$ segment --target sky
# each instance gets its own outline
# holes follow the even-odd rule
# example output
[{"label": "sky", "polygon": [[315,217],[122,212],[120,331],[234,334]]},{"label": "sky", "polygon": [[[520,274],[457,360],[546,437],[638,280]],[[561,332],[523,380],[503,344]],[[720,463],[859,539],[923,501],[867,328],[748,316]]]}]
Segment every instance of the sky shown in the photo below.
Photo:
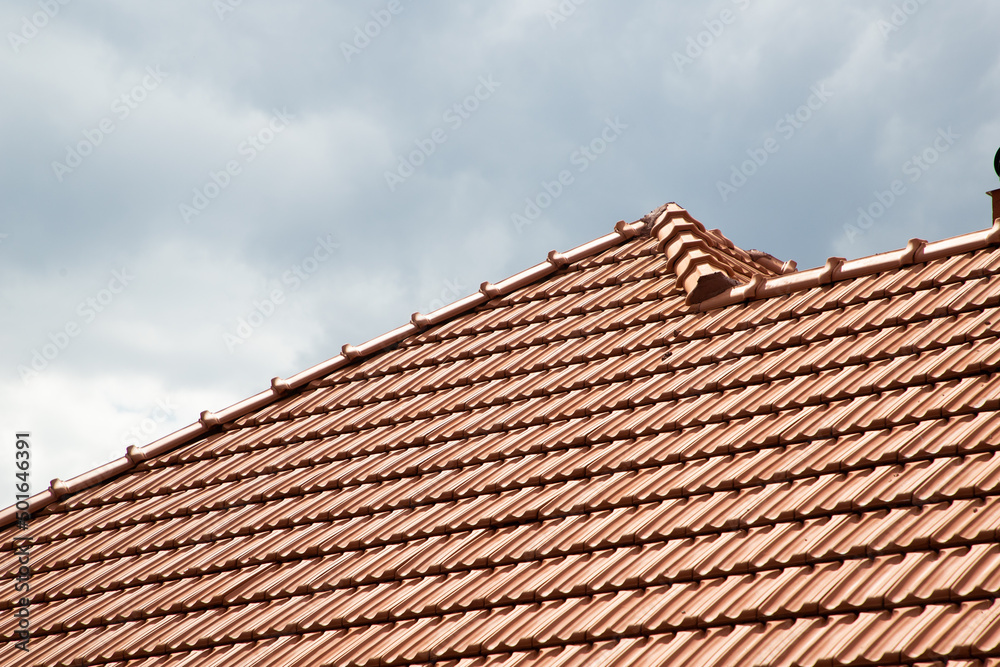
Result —
[{"label": "sky", "polygon": [[1000,186],[991,164],[1000,142],[1000,5],[982,0],[839,1],[727,0],[699,2],[556,0],[456,3],[418,1],[194,0],[9,0],[0,5],[0,468],[0,507],[14,503],[16,433],[30,432],[32,494],[123,456],[127,445],[148,443],[269,387],[272,376],[288,377],[407,322],[412,312],[428,312],[544,260],[549,250],[570,250],[673,200],[745,249],[758,248],[807,270],[834,256],[855,258],[904,247],[910,237],[938,240],[991,226],[988,191]]}]

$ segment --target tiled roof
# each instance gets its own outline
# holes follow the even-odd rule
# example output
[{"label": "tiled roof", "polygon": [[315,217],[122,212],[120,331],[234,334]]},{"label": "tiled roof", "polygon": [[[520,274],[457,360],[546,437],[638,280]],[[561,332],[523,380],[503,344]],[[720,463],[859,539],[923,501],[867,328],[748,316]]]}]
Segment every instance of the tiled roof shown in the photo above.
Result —
[{"label": "tiled roof", "polygon": [[[270,389],[77,479],[59,482],[32,499],[31,651],[25,655],[8,640],[0,650],[0,664],[153,667],[189,665],[435,665],[439,667],[617,665],[900,665],[1000,667],[1000,219],[988,230],[934,243],[915,240],[899,251],[803,271],[757,251],[744,252],[673,204],[605,236],[425,316],[287,380],[275,379]],[[13,591],[15,525],[2,528],[4,591]],[[0,629],[5,640],[14,636],[11,596],[4,596]]]}]

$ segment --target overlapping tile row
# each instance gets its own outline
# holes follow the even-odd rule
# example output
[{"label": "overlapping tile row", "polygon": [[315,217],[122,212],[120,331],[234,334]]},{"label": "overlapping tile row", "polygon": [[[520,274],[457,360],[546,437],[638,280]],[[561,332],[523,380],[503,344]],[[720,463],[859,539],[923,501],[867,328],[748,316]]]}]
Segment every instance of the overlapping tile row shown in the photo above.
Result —
[{"label": "overlapping tile row", "polygon": [[[571,322],[572,317],[567,318],[566,328],[565,332],[560,333],[557,328],[545,330],[542,336],[536,337],[531,334],[530,327],[524,327],[518,333],[511,328],[511,323],[501,318],[498,327],[505,338],[504,346],[516,346],[523,347],[549,340],[561,340],[564,336],[579,335],[578,331],[583,329],[580,325],[588,325],[593,330],[593,318],[577,317],[578,322]],[[341,375],[336,374],[332,377],[348,377],[369,378],[377,374],[396,373],[396,369],[388,370],[397,362],[390,358],[393,354],[387,354],[385,358],[369,360],[368,364],[371,368],[366,367],[364,363],[359,366],[344,370]],[[762,323],[749,321],[747,314],[742,312],[738,307],[721,311],[733,316],[737,324],[742,322],[743,326],[724,329],[718,333],[722,333],[741,328],[746,328]],[[613,313],[608,322],[602,324],[603,328],[627,326],[629,314],[626,309]],[[860,303],[870,299],[873,295],[880,298],[882,289],[870,293],[856,294],[854,299],[845,299],[845,303]],[[489,336],[484,334],[485,322],[478,322],[476,326],[463,331],[467,334],[476,333],[479,341],[487,340]],[[957,276],[945,271],[946,275],[934,276],[938,280],[948,282],[957,282],[965,279],[968,274]],[[755,302],[752,306],[759,303],[780,304],[784,302],[798,300],[790,297],[783,299],[772,299],[765,302]],[[814,290],[806,293],[811,297],[826,297],[830,290]],[[870,285],[872,281],[846,281],[846,284]],[[827,309],[839,307],[838,301],[834,299],[825,305]],[[551,320],[558,319],[550,312],[544,324],[552,324]],[[663,314],[676,310],[671,303],[671,308],[662,308]],[[408,349],[419,345],[418,342],[405,343]],[[694,322],[706,319],[694,315]],[[690,317],[676,319],[677,322],[692,319]],[[491,311],[484,311],[483,317],[489,316]],[[506,313],[509,309],[501,308],[500,313]],[[431,348],[441,352],[441,347]],[[938,274],[941,267],[934,267]],[[695,332],[703,336],[705,332]],[[436,332],[438,328],[430,330]],[[431,332],[425,335],[430,336]]]},{"label": "overlapping tile row", "polygon": [[[444,660],[413,665],[417,667],[605,667],[611,665],[628,665],[638,667],[661,667],[669,658],[681,659],[679,652],[709,635],[686,632],[679,635],[657,635],[652,637],[567,645],[563,647],[519,651],[472,658]],[[317,658],[314,664],[335,655],[333,647],[324,651],[321,646],[322,636],[313,634],[267,640],[192,651],[169,661],[159,657],[111,663],[111,667],[219,667],[252,663],[256,667],[283,667],[290,664],[301,664],[307,658]],[[940,660],[888,664],[882,663],[886,667],[1000,667],[1000,658]],[[700,665],[733,665],[720,660],[733,659],[739,656],[722,654],[715,662],[695,662]],[[765,664],[764,655],[756,664]],[[796,638],[785,636],[789,644]],[[705,657],[695,651],[694,658]],[[769,664],[794,664],[787,661]],[[751,659],[744,664],[754,664]]]},{"label": "overlapping tile row", "polygon": [[[959,255],[923,265],[913,265],[894,273],[848,280],[820,289],[812,289],[706,313],[679,307],[679,296],[662,310],[664,321],[679,324],[681,340],[721,334],[816,312],[861,304],[868,301],[975,279],[995,274],[1000,264],[1000,252],[992,251]],[[492,310],[484,310],[473,323],[460,319],[399,344],[404,349],[420,347],[427,341],[437,342],[465,334],[472,334],[478,337],[498,331],[505,333],[519,325],[519,320],[530,318],[531,309],[518,318],[519,311],[498,300],[499,304]],[[373,361],[370,368],[358,366],[333,375],[326,383],[333,382],[340,378],[365,377],[390,371],[392,360]],[[623,309],[615,320],[619,323],[628,321],[629,312]],[[562,310],[572,310],[573,301],[567,308],[554,308],[549,313],[551,320]],[[592,317],[581,323],[593,329]],[[862,321],[856,323],[873,329],[874,324]],[[558,299],[539,297],[549,305]],[[525,303],[508,297],[509,303],[519,305]],[[531,338],[522,338],[521,346],[529,345]],[[613,322],[604,326],[614,326]]]},{"label": "overlapping tile row", "polygon": [[[134,557],[80,568],[56,581],[41,579],[36,586],[55,583],[53,594],[71,594],[41,607],[39,632],[65,622],[59,605],[76,613],[108,601],[142,599],[143,605],[127,607],[126,615],[146,616],[171,612],[180,590],[185,609],[208,608],[226,602],[241,603],[378,584],[415,583],[430,575],[447,575],[494,585],[480,570],[499,567],[510,574],[528,573],[539,586],[584,569],[593,570],[588,593],[607,592],[621,586],[629,587],[682,582],[783,567],[790,563],[821,564],[873,554],[896,555],[920,548],[961,549],[993,544],[1000,507],[995,496],[856,514],[850,513],[803,520],[792,517],[750,528],[706,526],[692,537],[680,537],[664,524],[672,515],[655,504],[629,511],[608,511],[497,530],[484,529],[359,551],[342,548],[305,560],[301,557],[270,562],[280,537],[288,541],[288,531],[262,540],[223,541],[201,551],[163,552],[152,558]],[[199,557],[199,567],[183,570],[184,580],[162,580],[163,566],[190,561],[193,554]],[[80,617],[66,627],[85,627],[104,617]],[[556,597],[572,593],[573,586],[549,593]],[[627,540],[619,529],[631,529],[635,533]],[[665,509],[678,511],[677,503],[667,503]]]},{"label": "overlapping tile row", "polygon": [[[996,600],[906,606],[828,615],[803,614],[792,618],[685,628],[671,625],[676,609],[651,589],[641,594],[568,599],[550,603],[505,606],[471,612],[314,631],[305,628],[323,623],[321,601],[297,611],[263,605],[252,613],[231,607],[212,613],[194,612],[174,621],[152,621],[138,628],[111,624],[100,631],[68,632],[61,642],[43,640],[32,658],[54,667],[76,664],[105,664],[123,658],[185,652],[201,648],[259,641],[245,623],[265,620],[296,630],[285,636],[309,646],[310,664],[353,665],[393,665],[507,653],[551,646],[562,648],[590,641],[614,641],[619,647],[633,642],[643,646],[643,660],[660,659],[659,664],[682,664],[682,660],[708,665],[754,665],[882,664],[938,658],[990,656],[1000,649],[1000,603]],[[87,654],[91,660],[73,662],[72,653]],[[146,647],[130,652],[140,634]]]},{"label": "overlapping tile row", "polygon": [[37,648],[24,664],[239,664],[271,651],[273,663],[336,664],[660,664],[684,660],[702,664],[906,664],[943,658],[985,659],[998,652],[1000,531],[1000,287],[1000,253],[989,249],[720,310],[699,312],[686,306],[647,239],[638,238],[359,362],[178,451],[142,463],[129,476],[77,494],[36,517],[34,616]]}]

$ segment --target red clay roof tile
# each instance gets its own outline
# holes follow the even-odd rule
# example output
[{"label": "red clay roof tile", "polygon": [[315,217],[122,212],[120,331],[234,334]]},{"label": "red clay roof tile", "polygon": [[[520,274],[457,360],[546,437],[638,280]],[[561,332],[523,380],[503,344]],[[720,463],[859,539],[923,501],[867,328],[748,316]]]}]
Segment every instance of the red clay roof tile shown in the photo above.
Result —
[{"label": "red clay roof tile", "polygon": [[[937,243],[912,242],[900,251],[779,276],[792,265],[741,250],[673,204],[639,221],[530,269],[341,354],[242,402],[80,478],[33,497],[32,652],[13,663],[142,666],[165,664],[240,664],[633,665],[692,661],[700,665],[906,663],[949,658],[948,667],[985,666],[999,651],[1000,420],[997,384],[1000,227]],[[713,281],[725,289],[702,300]]]}]

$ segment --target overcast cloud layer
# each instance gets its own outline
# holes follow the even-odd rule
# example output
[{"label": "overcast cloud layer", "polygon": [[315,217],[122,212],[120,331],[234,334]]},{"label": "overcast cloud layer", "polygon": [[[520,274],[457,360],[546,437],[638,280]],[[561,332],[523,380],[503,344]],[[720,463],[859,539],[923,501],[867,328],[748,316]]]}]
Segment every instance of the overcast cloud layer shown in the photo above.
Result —
[{"label": "overcast cloud layer", "polygon": [[789,0],[719,0],[712,2],[557,0],[457,3],[386,0],[358,2],[231,0],[126,1],[12,0],[0,5],[0,277],[0,507],[13,503],[15,431],[33,433],[32,493],[120,457],[128,444],[144,444],[266,388],[272,376],[287,377],[408,321],[412,311],[426,312],[539,262],[551,248],[565,250],[609,232],[618,219],[632,221],[669,200],[746,248],[759,248],[810,269],[834,255],[853,258],[902,247],[912,236],[934,240],[989,227],[993,155],[1000,143],[1000,5],[982,1],[793,2]]}]

